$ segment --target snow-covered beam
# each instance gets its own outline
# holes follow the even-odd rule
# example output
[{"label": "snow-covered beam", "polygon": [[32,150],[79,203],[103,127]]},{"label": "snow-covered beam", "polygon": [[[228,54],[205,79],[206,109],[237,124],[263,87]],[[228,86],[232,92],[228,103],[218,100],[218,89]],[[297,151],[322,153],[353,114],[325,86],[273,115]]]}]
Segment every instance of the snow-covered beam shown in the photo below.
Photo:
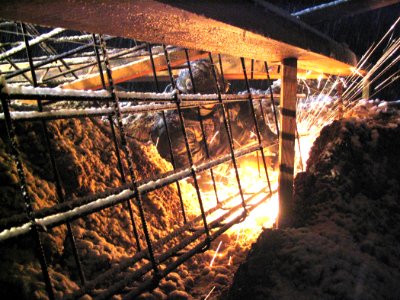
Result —
[{"label": "snow-covered beam", "polygon": [[[29,41],[29,46],[31,46],[42,43],[54,36],[59,34],[65,31],[65,29],[61,28],[56,28],[45,34],[43,34]],[[19,45],[1,54],[0,55],[0,60],[6,59],[7,58],[27,48],[24,42],[21,42]]]},{"label": "snow-covered beam", "polygon": [[365,12],[373,10],[378,9],[398,3],[400,3],[400,0],[336,0],[314,6],[292,13],[293,16],[298,17],[303,21],[310,24],[314,24],[329,20],[332,20],[344,17],[351,16]]},{"label": "snow-covered beam", "polygon": [[25,22],[56,27],[63,27],[82,31],[107,34],[141,40],[153,43],[161,43],[241,57],[252,58],[271,63],[278,62],[287,57],[297,57],[299,68],[324,73],[340,75],[351,75],[351,66],[356,65],[356,57],[350,50],[286,13],[277,9],[264,1],[256,0],[252,2],[240,1],[215,1],[141,0],[123,1],[103,0],[93,1],[71,0],[66,2],[39,0],[21,1],[3,0],[0,17]]}]

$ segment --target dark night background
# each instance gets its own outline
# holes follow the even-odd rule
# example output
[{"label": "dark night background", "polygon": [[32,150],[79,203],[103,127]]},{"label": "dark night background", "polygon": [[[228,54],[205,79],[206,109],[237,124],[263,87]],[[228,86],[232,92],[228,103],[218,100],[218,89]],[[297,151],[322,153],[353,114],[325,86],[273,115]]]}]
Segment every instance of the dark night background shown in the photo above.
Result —
[{"label": "dark night background", "polygon": [[[372,44],[380,40],[400,15],[400,4],[395,4],[383,8],[357,14],[353,16],[346,16],[342,17],[338,16],[333,20],[318,22],[311,25],[322,32],[328,35],[338,42],[347,44],[352,51],[360,58]],[[286,10],[291,13],[296,12],[309,7],[323,3],[332,2],[330,1],[289,1],[285,0],[281,1],[273,0],[269,2]],[[389,101],[400,100],[400,83],[397,81],[386,89],[379,93],[373,97]],[[383,50],[386,46],[384,42],[369,60],[372,62],[378,60],[381,55]],[[400,29],[398,25],[393,34],[394,38],[400,36]],[[400,68],[400,64],[396,64],[389,73],[393,73]],[[371,90],[371,96],[373,93],[373,86]]]}]

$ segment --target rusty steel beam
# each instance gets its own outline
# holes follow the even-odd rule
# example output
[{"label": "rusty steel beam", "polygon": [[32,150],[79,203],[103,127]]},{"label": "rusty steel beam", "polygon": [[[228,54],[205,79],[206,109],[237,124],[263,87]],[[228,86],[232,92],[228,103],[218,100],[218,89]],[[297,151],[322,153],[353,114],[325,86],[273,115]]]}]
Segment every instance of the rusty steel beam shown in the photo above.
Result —
[{"label": "rusty steel beam", "polygon": [[286,57],[297,57],[299,68],[318,72],[345,76],[351,74],[351,67],[356,65],[356,57],[348,48],[336,42],[286,13],[261,0],[247,1],[194,1],[170,1],[138,0],[116,2],[111,0],[73,0],[66,2],[39,0],[3,0],[0,14],[2,18],[50,26],[58,26],[82,31],[99,33],[136,39],[154,43],[169,44],[187,48],[213,52],[277,63]]}]

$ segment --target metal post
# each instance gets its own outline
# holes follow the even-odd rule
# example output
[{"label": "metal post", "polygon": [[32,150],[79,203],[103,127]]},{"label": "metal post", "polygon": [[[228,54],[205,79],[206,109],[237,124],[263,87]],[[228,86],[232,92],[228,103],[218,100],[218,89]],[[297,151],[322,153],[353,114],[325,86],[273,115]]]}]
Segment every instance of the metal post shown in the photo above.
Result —
[{"label": "metal post", "polygon": [[294,168],[295,146],[296,111],[297,70],[297,58],[287,58],[282,61],[282,75],[281,98],[281,129],[279,143],[279,166],[280,170],[279,175],[279,206],[278,225],[282,227],[286,227],[290,225],[290,219],[293,208],[293,186]]},{"label": "metal post", "polygon": [[[167,136],[171,162],[173,167],[173,170],[176,170],[176,165],[173,153],[172,146],[171,138],[166,118],[165,112],[163,109],[161,113]],[[160,91],[159,84],[158,80],[152,51],[151,46],[152,45],[148,44],[148,50],[149,52],[152,69],[157,92],[159,93]],[[179,181],[177,181],[176,184],[182,212],[183,219],[185,225],[187,222],[187,220],[184,205],[181,191]]]},{"label": "metal post", "polygon": [[[41,119],[41,125],[43,133],[45,140],[47,151],[48,151],[51,163],[57,195],[58,198],[61,203],[65,201],[64,197],[64,193],[55,157],[51,144],[50,137],[48,130],[46,121]],[[80,260],[79,254],[77,250],[75,239],[72,230],[71,225],[68,221],[66,224],[67,228],[67,235],[71,243],[72,250],[78,271],[79,276],[82,284],[85,284],[85,277]],[[26,50],[32,78],[33,86],[36,87],[38,86],[37,79],[33,62],[31,50],[27,37],[27,33],[25,24],[21,23]],[[38,96],[37,102],[39,111],[42,112],[43,108],[40,98]]]},{"label": "metal post", "polygon": [[[126,178],[122,163],[121,154],[120,156],[120,151],[116,135],[114,123],[111,115],[109,115],[108,118],[112,134],[115,151],[117,158],[118,169],[120,170],[121,177],[121,181],[124,185],[126,182]],[[131,204],[131,198],[126,202],[131,222],[133,228],[133,232],[138,251],[141,251],[140,239],[139,236]],[[97,47],[98,47],[97,39],[95,34],[93,34],[93,38],[95,54],[103,89],[107,89],[104,76],[99,52]],[[107,107],[109,104],[107,101]]]}]

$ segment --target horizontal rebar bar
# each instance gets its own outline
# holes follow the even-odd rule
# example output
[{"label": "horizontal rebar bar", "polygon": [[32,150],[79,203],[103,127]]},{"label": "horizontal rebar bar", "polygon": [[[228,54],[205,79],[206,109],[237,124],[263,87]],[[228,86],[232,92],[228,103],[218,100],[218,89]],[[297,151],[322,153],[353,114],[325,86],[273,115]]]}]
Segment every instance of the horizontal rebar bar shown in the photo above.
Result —
[{"label": "horizontal rebar bar", "polygon": [[[54,205],[54,211],[46,209],[47,214],[43,215],[39,218],[36,217],[40,211],[35,212],[34,216],[37,224],[46,228],[51,228],[60,225],[67,221],[72,221],[88,214],[99,211],[112,205],[121,203],[134,196],[134,193],[128,188],[122,190],[118,190],[118,193],[109,195],[103,198],[97,198],[87,203],[81,204],[79,200],[72,200],[66,211],[65,204]],[[182,180],[191,176],[192,172],[191,167],[183,170],[179,170],[160,179],[149,181],[138,186],[139,193],[147,193],[166,186],[172,183]],[[0,242],[8,239],[14,237],[27,233],[31,227],[31,223],[26,223],[13,226],[0,232]],[[214,159],[210,159],[205,162],[195,166],[196,172],[201,172],[231,160],[231,154]],[[264,145],[255,145],[239,149],[234,151],[236,159],[243,156],[267,147],[268,146],[265,142]],[[15,217],[8,222],[16,223]],[[4,220],[5,228],[8,221]],[[76,206],[72,206],[71,203],[76,203]],[[270,147],[275,146],[270,144]]]},{"label": "horizontal rebar bar", "polygon": [[[54,62],[58,60],[72,55],[92,47],[94,45],[90,44],[85,44],[74,49],[70,50],[58,55],[55,55],[49,58],[34,64],[35,69],[48,64]],[[30,71],[30,67],[27,67],[14,72],[5,76],[6,80],[22,74]],[[112,37],[107,37],[104,39],[109,40],[107,39],[112,39]]]},{"label": "horizontal rebar bar", "polygon": [[[177,260],[166,266],[161,275],[164,277],[173,270],[177,268],[181,264],[196,254],[201,252],[207,244],[207,240],[203,240],[193,248],[187,251],[180,256],[179,256]],[[215,232],[210,235],[210,240],[213,241],[235,224],[239,223],[243,219],[243,215],[239,215],[232,220],[226,223]],[[212,221],[209,225],[211,229],[218,228],[222,221],[223,221],[242,208],[242,204],[238,204],[231,210],[225,214],[221,216],[216,220]],[[247,208],[249,213],[262,203],[268,199],[270,195],[265,197],[261,199]],[[165,253],[164,255],[170,254],[168,258],[172,256],[172,253],[176,253],[180,247],[184,245],[178,244],[178,246],[169,253]],[[145,282],[140,284],[139,289],[143,291],[147,289],[149,283]],[[134,292],[133,293],[129,293],[122,299],[131,299],[138,293]],[[201,229],[194,234],[201,236],[203,230],[205,229]],[[132,281],[128,276],[124,278],[128,281],[128,285]],[[105,295],[110,296],[113,294],[104,292]],[[247,202],[251,201],[253,197],[252,197],[248,199],[245,201]],[[142,284],[145,289],[141,288]],[[190,237],[194,242],[194,238]],[[102,297],[98,299],[106,299]],[[121,289],[117,290],[118,293]],[[190,244],[188,244],[184,247],[186,247]],[[135,278],[131,278],[134,280]]]},{"label": "horizontal rebar bar", "polygon": [[[75,298],[80,295],[81,292],[85,293],[90,290],[94,288],[101,283],[105,282],[108,279],[116,275],[133,264],[137,262],[146,257],[146,251],[142,251],[129,258],[125,258],[120,261],[118,265],[106,271],[94,279],[86,283],[85,287],[84,287],[79,291],[75,292],[71,295]],[[179,236],[179,235],[193,227],[196,223],[201,221],[201,214],[172,232],[165,237],[160,239],[153,244],[154,248],[156,249],[165,245],[169,241]],[[216,206],[205,212],[207,216],[213,213],[218,210],[221,206]],[[233,197],[237,196],[237,194],[228,198],[221,202],[222,204],[230,201]],[[203,227],[200,228],[203,229]]]},{"label": "horizontal rebar bar", "polygon": [[[47,82],[53,79],[63,76],[72,72],[77,71],[94,66],[99,63],[96,61],[92,61],[76,68],[62,72],[58,74],[52,76],[45,79],[43,82]],[[145,48],[146,44],[142,44],[137,46],[133,48],[123,50],[115,54],[111,55],[110,55],[109,59],[111,60],[123,57],[134,52],[139,51]]]},{"label": "horizontal rebar bar", "polygon": [[[99,284],[106,281],[109,278],[119,273],[145,257],[146,253],[145,250],[130,258],[126,259],[112,270],[111,269],[90,282],[80,291],[71,295],[75,298],[78,297],[94,288]],[[139,278],[151,270],[151,264],[149,263],[127,275],[109,288],[95,299],[106,299],[119,291],[132,281]],[[205,234],[205,228],[201,226],[194,232],[190,236],[186,237],[175,246],[156,256],[158,263],[162,263],[173,256],[181,250],[188,246]],[[225,213],[209,223],[210,229],[214,229],[220,226],[223,221],[242,208],[242,204],[238,204]],[[242,215],[240,215],[231,221],[225,224],[217,231],[218,235],[222,233],[242,219]],[[249,206],[249,211],[253,210],[260,204],[268,199],[272,194],[266,194],[266,197],[261,199],[257,202]],[[207,243],[203,240],[204,245],[199,248],[196,246],[196,251],[192,251],[190,256],[186,257],[188,258],[201,251]],[[199,215],[195,222],[191,221],[181,228],[188,228],[202,219]],[[260,190],[249,197],[246,201],[248,203],[252,201],[252,199],[264,191]],[[165,240],[172,240],[175,236],[172,237],[168,236],[168,239],[163,239],[163,244],[158,243],[159,247],[165,244]],[[216,232],[211,235],[215,237]],[[205,214],[210,215],[209,211]]]},{"label": "horizontal rebar bar", "polygon": [[[105,90],[98,91],[65,89],[57,88],[38,88],[18,86],[16,87],[10,85],[2,89],[1,94],[6,95],[12,100],[16,99],[31,100],[35,100],[39,96],[44,100],[51,100],[56,101],[60,100],[71,101],[110,101],[111,97],[110,93]],[[175,91],[168,93],[136,92],[127,92],[117,91],[116,93],[121,101],[147,101],[174,102]],[[181,94],[177,96],[182,101],[189,100],[214,100],[218,99],[218,94]],[[247,92],[240,94],[221,94],[222,100],[235,100],[248,99],[249,96]],[[268,92],[264,94],[252,94],[253,99],[263,99],[270,96]],[[299,93],[298,97],[306,96]]]},{"label": "horizontal rebar bar", "polygon": [[[53,36],[57,35],[65,31],[65,29],[61,28],[56,28],[49,32],[41,35],[29,41],[29,46],[32,46],[43,42],[47,40]],[[1,54],[0,55],[0,60],[2,60],[11,56],[27,48],[24,42],[21,42],[18,46],[11,49]]]},{"label": "horizontal rebar bar", "polygon": [[[108,116],[113,113],[112,108],[97,108],[75,109],[67,109],[53,110],[41,112],[33,111],[16,111],[10,113],[13,121],[20,122],[27,121],[50,120],[93,117],[104,116]],[[177,105],[171,104],[142,104],[129,107],[125,107],[121,108],[121,114],[144,113],[158,112],[165,110],[175,110]],[[219,103],[215,101],[186,101],[181,104],[182,109],[194,108],[205,105],[214,105]],[[224,103],[243,102],[247,100],[229,100]],[[4,114],[0,113],[0,120],[4,120]]]}]

